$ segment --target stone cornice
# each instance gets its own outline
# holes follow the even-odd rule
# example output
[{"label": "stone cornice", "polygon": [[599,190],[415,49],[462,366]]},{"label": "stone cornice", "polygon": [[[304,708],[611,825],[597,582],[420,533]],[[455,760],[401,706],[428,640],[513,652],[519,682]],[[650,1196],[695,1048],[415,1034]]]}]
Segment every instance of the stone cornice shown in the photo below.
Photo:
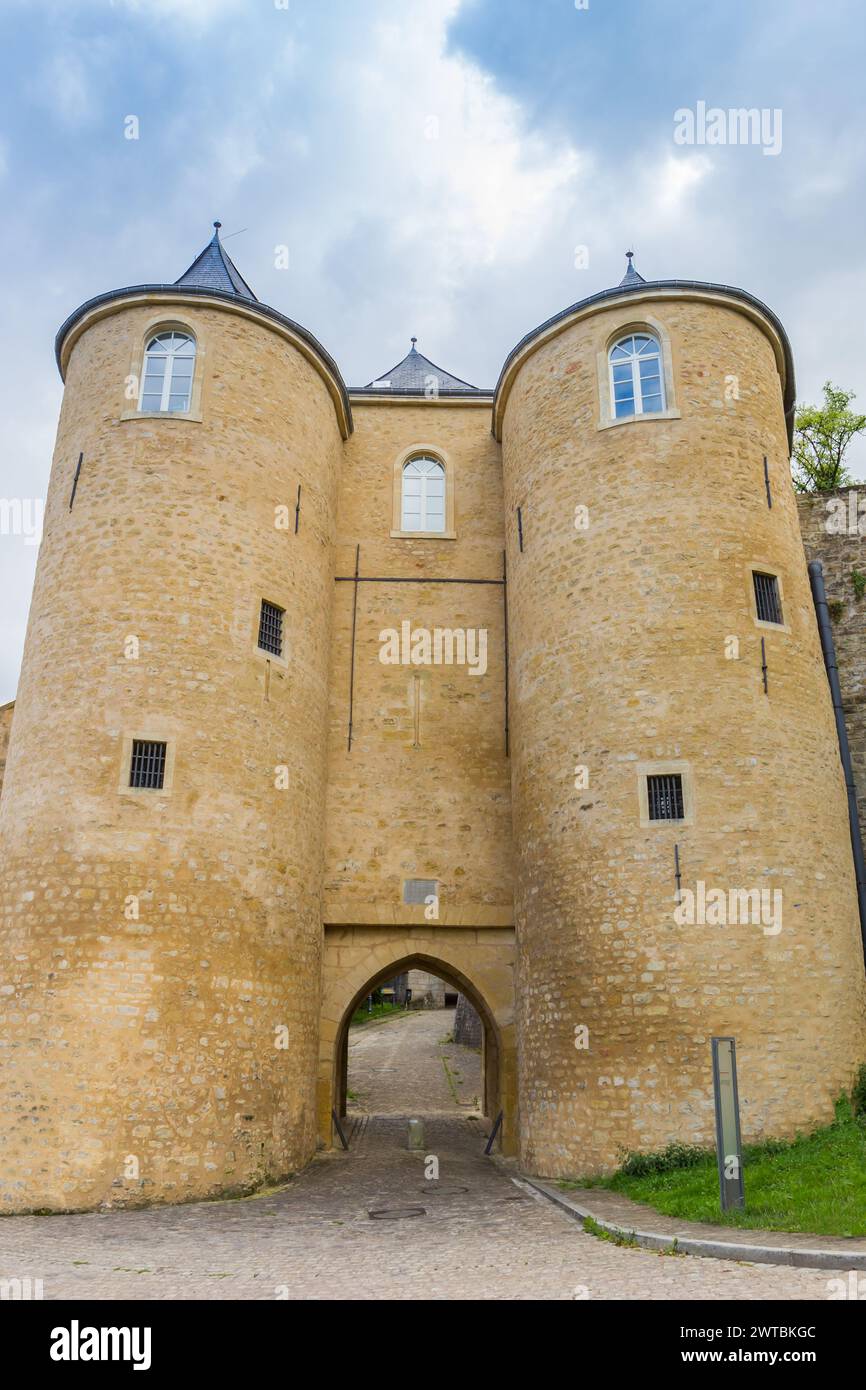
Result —
[{"label": "stone cornice", "polygon": [[352,412],[347,390],[337,365],[315,337],[300,325],[266,305],[216,290],[170,285],[140,285],[106,293],[85,302],[62,325],[56,336],[55,354],[59,372],[64,380],[71,352],[79,337],[94,323],[126,308],[144,305],[182,305],[217,308],[257,322],[280,334],[308,360],[322,378],[332,398],[343,439],[353,432]]},{"label": "stone cornice", "polygon": [[683,300],[718,304],[744,314],[765,331],[772,345],[781,382],[789,444],[792,440],[795,403],[795,384],[792,352],[785,329],[773,311],[749,293],[737,288],[709,283],[675,280],[645,282],[636,286],[619,286],[596,294],[571,306],[535,328],[518,343],[505,361],[494,393],[493,416],[493,433],[499,441],[502,436],[502,424],[509,394],[520,368],[533,353],[574,324],[599,312],[624,302],[629,307],[666,300]]}]

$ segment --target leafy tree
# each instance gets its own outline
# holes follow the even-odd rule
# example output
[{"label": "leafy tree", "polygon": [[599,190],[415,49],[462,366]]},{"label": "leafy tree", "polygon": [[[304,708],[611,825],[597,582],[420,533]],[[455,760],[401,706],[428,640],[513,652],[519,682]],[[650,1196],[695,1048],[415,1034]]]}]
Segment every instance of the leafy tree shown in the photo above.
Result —
[{"label": "leafy tree", "polygon": [[848,409],[856,393],[837,388],[829,381],[824,384],[824,406],[800,406],[796,411],[792,466],[794,485],[797,491],[807,493],[826,493],[853,481],[844,463],[844,457],[851,440],[866,429],[866,415],[859,415]]}]

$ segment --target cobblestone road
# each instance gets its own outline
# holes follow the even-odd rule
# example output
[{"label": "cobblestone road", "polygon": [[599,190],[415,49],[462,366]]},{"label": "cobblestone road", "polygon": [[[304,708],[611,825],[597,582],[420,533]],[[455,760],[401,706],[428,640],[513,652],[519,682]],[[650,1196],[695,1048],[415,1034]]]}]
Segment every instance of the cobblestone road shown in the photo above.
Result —
[{"label": "cobblestone road", "polygon": [[[200,1299],[516,1300],[547,1299],[826,1299],[829,1272],[667,1256],[612,1245],[585,1234],[568,1216],[516,1186],[506,1169],[483,1157],[485,1124],[452,1103],[452,1108],[427,1119],[425,1152],[407,1152],[405,1117],[385,1114],[360,1119],[351,1152],[322,1155],[281,1192],[244,1200],[133,1212],[0,1219],[0,1278],[42,1278],[45,1298]],[[443,1071],[437,1040],[449,1031],[448,1015],[425,1014],[384,1025],[354,1050],[361,1087],[375,1056],[393,1052],[420,1087],[418,1095],[443,1097],[437,1074]],[[403,1083],[397,1071],[387,1072],[367,1087],[367,1098],[385,1106]],[[439,1158],[439,1181],[425,1180],[425,1155]]]},{"label": "cobblestone road", "polygon": [[381,1114],[432,1113],[476,1110],[481,1091],[481,1052],[449,1042],[455,1018],[455,1009],[420,1011],[401,1015],[352,1030],[349,1038],[348,1085],[354,1096],[350,1101],[349,1110]]}]

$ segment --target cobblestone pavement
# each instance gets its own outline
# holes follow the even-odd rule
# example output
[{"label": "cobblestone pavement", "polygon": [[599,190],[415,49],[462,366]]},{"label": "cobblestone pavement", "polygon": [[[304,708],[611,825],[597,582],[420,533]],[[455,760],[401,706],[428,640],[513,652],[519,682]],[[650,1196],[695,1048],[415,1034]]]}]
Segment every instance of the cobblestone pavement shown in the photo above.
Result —
[{"label": "cobblestone pavement", "polygon": [[[513,1183],[507,1168],[482,1156],[486,1123],[455,1108],[425,1119],[426,1146],[420,1154],[406,1150],[406,1117],[385,1114],[359,1119],[351,1151],[322,1154],[284,1189],[250,1199],[130,1212],[0,1219],[0,1278],[42,1278],[46,1299],[181,1299],[552,1300],[826,1299],[832,1272],[668,1256],[613,1245],[583,1233],[567,1215]],[[418,1078],[419,1095],[442,1095],[433,1073],[444,1069],[426,1026],[410,1020],[381,1026],[382,1041],[365,1040],[359,1056],[371,1057],[399,1040],[408,1073]],[[425,1156],[439,1158],[439,1181],[425,1179]],[[391,1081],[369,1093],[387,1105]],[[434,1042],[448,1031],[435,1016]]]},{"label": "cobblestone pavement", "polygon": [[380,1114],[432,1113],[476,1110],[481,1091],[481,1051],[449,1042],[455,1019],[455,1009],[416,1011],[399,1015],[350,1030],[347,1084],[354,1097],[349,1101],[349,1110]]}]

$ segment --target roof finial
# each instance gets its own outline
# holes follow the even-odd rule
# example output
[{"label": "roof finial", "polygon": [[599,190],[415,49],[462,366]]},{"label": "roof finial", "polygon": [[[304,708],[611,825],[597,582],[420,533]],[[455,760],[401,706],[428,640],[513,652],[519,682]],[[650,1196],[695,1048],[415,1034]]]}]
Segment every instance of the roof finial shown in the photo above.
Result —
[{"label": "roof finial", "polygon": [[222,225],[221,221],[215,220],[213,224],[217,238],[219,237],[219,231]]},{"label": "roof finial", "polygon": [[620,282],[620,287],[625,286],[632,286],[642,284],[646,282],[633,265],[634,251],[630,249],[626,251],[627,265],[626,273]]},{"label": "roof finial", "polygon": [[416,336],[412,336],[411,339],[412,348],[414,351],[415,347],[415,343],[416,344],[418,340]]}]

